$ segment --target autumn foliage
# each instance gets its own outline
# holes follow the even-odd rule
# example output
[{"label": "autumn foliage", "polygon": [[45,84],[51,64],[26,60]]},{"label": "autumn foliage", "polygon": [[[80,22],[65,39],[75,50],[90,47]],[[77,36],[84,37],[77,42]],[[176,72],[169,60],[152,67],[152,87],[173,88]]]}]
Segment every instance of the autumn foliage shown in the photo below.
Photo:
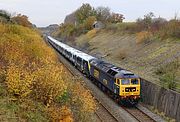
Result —
[{"label": "autumn foliage", "polygon": [[143,31],[136,34],[137,39],[136,42],[137,44],[145,42],[151,40],[152,36],[152,33],[147,31]]},{"label": "autumn foliage", "polygon": [[19,15],[17,15],[13,17],[12,16],[12,21],[17,24],[27,27],[32,27],[32,23],[29,21],[27,16],[25,15],[17,14]]},{"label": "autumn foliage", "polygon": [[[0,78],[2,82],[6,87],[10,96],[14,99],[20,101],[24,101],[27,99],[31,99],[43,103],[49,116],[50,120],[57,121],[69,119],[71,121],[75,120],[79,121],[83,119],[84,122],[88,119],[84,116],[87,116],[95,111],[95,103],[91,94],[78,83],[72,81],[74,80],[70,74],[64,68],[59,62],[57,57],[54,51],[49,47],[47,45],[36,31],[22,26],[11,24],[0,24]],[[74,114],[77,112],[78,110],[78,114]]]}]

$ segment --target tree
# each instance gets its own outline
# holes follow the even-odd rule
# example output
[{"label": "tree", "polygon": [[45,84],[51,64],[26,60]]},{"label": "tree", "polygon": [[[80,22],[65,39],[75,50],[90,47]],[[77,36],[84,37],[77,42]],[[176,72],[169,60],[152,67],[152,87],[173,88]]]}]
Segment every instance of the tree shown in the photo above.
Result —
[{"label": "tree", "polygon": [[93,28],[93,24],[96,20],[96,17],[94,16],[89,16],[84,22],[84,26],[85,30],[91,30]]},{"label": "tree", "polygon": [[103,6],[96,8],[96,16],[97,20],[103,22],[104,23],[108,23],[106,22],[110,21],[111,16],[110,9],[111,8],[105,7],[101,7]]},{"label": "tree", "polygon": [[18,14],[18,15],[13,17],[12,20],[17,24],[27,27],[32,27],[32,23],[29,21],[27,16],[25,15]]},{"label": "tree", "polygon": [[80,24],[84,23],[85,20],[89,17],[95,15],[95,11],[93,7],[92,8],[90,4],[83,4],[76,12],[75,14],[77,19],[78,24]]},{"label": "tree", "polygon": [[147,13],[149,14],[144,15],[144,16],[143,20],[142,18],[138,18],[136,22],[137,22],[138,25],[140,25],[140,27],[146,29],[147,30],[148,29],[149,30],[151,26],[153,21],[152,22],[153,18],[154,17],[155,17],[154,13],[152,12]]},{"label": "tree", "polygon": [[152,18],[155,17],[153,12],[151,12],[145,15],[144,16],[144,22],[145,26],[149,29],[151,24],[152,24]]},{"label": "tree", "polygon": [[9,22],[11,19],[11,14],[8,12],[4,10],[0,10],[0,22]]},{"label": "tree", "polygon": [[121,14],[116,13],[112,13],[111,18],[111,23],[117,23],[121,22],[125,19],[123,15]]}]

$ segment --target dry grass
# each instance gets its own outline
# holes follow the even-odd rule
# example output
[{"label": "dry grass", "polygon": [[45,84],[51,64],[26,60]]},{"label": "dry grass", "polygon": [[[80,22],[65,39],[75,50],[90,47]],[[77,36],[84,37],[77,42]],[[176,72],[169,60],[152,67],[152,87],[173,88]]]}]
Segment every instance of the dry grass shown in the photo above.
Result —
[{"label": "dry grass", "polygon": [[115,57],[118,59],[116,60],[122,60],[126,58],[128,54],[127,50],[125,49],[120,49],[118,52],[118,54],[117,52]]}]

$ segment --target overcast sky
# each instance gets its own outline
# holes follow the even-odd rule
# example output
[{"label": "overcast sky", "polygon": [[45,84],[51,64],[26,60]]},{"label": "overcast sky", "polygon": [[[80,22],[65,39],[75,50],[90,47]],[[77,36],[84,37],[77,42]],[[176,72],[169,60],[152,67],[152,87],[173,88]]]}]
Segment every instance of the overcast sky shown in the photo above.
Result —
[{"label": "overcast sky", "polygon": [[126,18],[125,21],[135,21],[138,17],[142,17],[149,12],[153,12],[157,17],[160,16],[169,19],[173,18],[176,12],[177,13],[179,18],[180,16],[180,0],[0,0],[0,9],[4,9],[9,11],[10,12],[14,12],[24,14],[28,16],[31,22],[37,25],[38,26],[49,26],[47,25],[56,23],[59,24],[63,22],[66,15],[69,14],[75,10],[83,4],[81,3],[90,3],[93,7],[103,6],[111,8],[111,11],[123,14]]}]

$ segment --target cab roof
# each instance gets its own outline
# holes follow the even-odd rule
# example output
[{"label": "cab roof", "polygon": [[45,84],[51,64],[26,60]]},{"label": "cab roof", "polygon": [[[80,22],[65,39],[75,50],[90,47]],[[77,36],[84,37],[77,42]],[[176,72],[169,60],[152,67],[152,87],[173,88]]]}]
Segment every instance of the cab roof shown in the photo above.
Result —
[{"label": "cab roof", "polygon": [[106,62],[99,59],[94,59],[90,61],[90,64],[94,66],[100,70],[104,71],[105,72],[111,76],[111,77],[118,78],[139,78],[139,76],[134,74],[131,72],[122,68],[116,66],[112,64]]}]

